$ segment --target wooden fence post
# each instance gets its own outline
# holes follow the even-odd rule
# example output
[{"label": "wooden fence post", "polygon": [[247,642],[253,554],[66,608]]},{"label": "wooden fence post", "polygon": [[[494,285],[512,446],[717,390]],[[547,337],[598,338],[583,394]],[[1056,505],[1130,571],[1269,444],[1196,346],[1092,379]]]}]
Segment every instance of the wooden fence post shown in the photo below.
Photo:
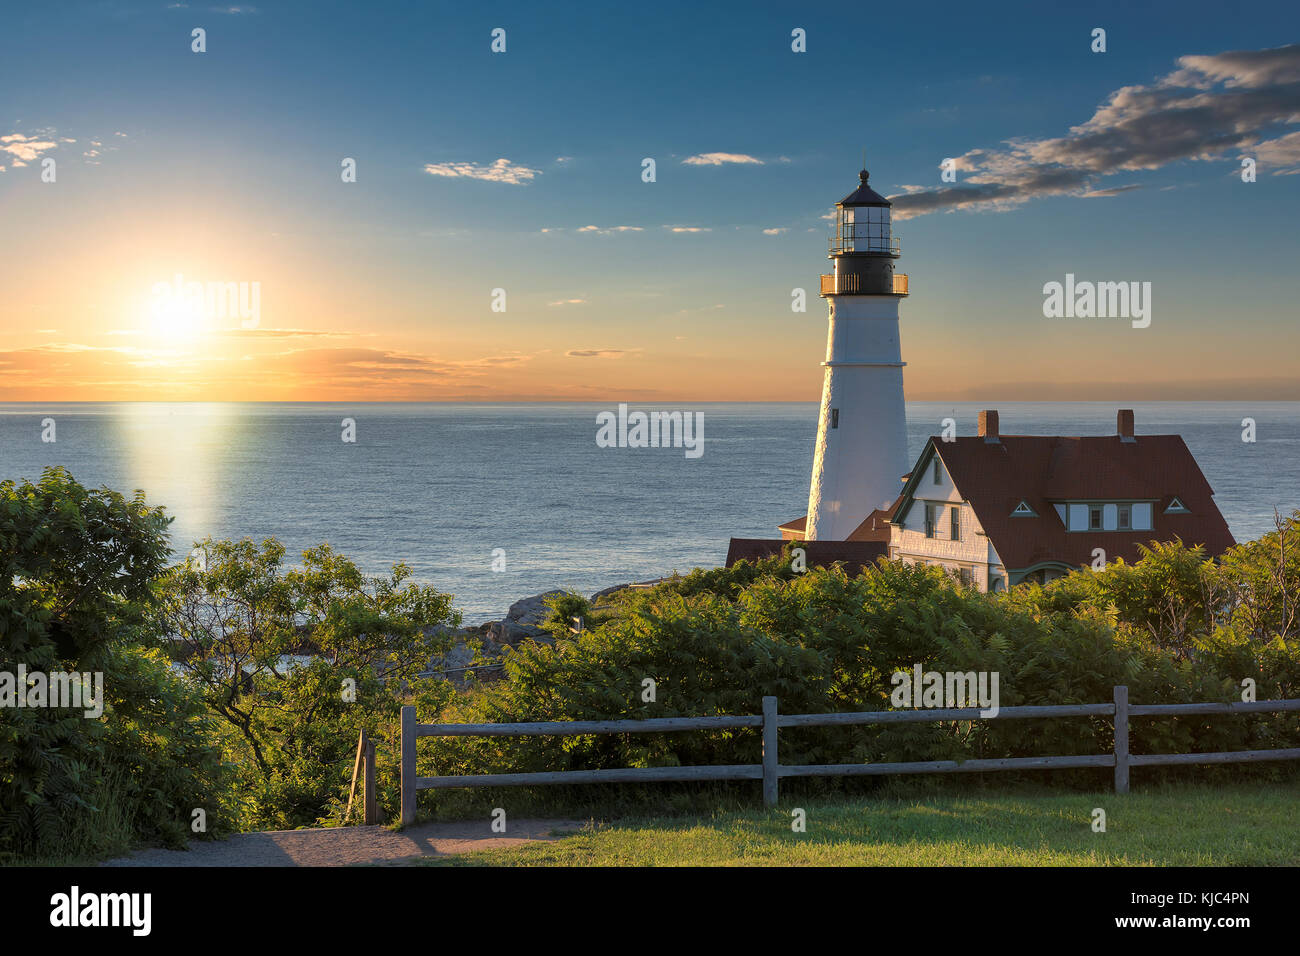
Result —
[{"label": "wooden fence post", "polygon": [[376,766],[376,743],[367,736],[364,758],[364,822],[366,826],[376,825],[380,822],[377,795]]},{"label": "wooden fence post", "polygon": [[363,764],[366,737],[366,733],[363,729],[359,734],[358,743],[352,776],[349,797],[344,819],[345,824],[350,823],[352,810],[355,801],[358,778]]},{"label": "wooden fence post", "polygon": [[762,739],[763,795],[765,807],[772,808],[777,806],[779,793],[778,758],[778,699],[774,696],[763,696],[762,701],[762,712],[763,718]]},{"label": "wooden fence post", "polygon": [[1129,710],[1128,689],[1126,685],[1118,685],[1113,688],[1115,709],[1114,720],[1114,754],[1115,758],[1114,777],[1114,789],[1117,794],[1126,794],[1129,790]]},{"label": "wooden fence post", "polygon": [[401,765],[401,824],[405,826],[414,823],[416,816],[416,708],[410,704],[401,708],[401,738],[400,743]]}]

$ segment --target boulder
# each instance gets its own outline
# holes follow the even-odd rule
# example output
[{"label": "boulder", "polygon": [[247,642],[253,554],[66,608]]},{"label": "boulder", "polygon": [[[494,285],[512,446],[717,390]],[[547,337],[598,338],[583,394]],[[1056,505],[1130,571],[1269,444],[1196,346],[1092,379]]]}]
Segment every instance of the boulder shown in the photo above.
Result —
[{"label": "boulder", "polygon": [[545,603],[547,599],[568,593],[562,590],[551,590],[534,596],[523,598],[511,605],[506,615],[506,620],[514,622],[522,627],[534,629],[537,634],[544,634],[539,625],[551,616],[551,610]]},{"label": "boulder", "polygon": [[553,639],[548,633],[536,627],[526,627],[508,619],[500,622],[492,622],[487,633],[489,638],[498,644],[511,647],[524,640],[535,640],[541,643],[550,643]]}]

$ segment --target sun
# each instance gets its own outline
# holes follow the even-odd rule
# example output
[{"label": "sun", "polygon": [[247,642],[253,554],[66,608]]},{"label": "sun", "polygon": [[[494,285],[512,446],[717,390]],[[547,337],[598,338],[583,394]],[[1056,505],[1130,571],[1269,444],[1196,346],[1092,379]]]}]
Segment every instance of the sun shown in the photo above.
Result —
[{"label": "sun", "polygon": [[155,338],[173,343],[192,342],[200,337],[205,327],[205,312],[202,297],[172,294],[155,297],[150,308],[150,331]]}]

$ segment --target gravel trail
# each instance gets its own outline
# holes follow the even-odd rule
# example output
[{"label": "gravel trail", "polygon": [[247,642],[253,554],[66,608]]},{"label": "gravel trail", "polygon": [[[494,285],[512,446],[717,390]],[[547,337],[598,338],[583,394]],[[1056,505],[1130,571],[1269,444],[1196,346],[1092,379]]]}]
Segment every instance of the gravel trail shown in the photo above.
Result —
[{"label": "gravel trail", "polygon": [[237,835],[223,841],[192,841],[189,850],[148,849],[105,862],[103,866],[255,867],[260,866],[338,866],[399,863],[422,856],[445,855],[511,846],[533,841],[557,839],[556,832],[573,832],[585,825],[583,820],[510,819],[506,834],[492,833],[489,820],[451,823],[431,823],[394,832],[380,826],[365,826],[262,832]]}]

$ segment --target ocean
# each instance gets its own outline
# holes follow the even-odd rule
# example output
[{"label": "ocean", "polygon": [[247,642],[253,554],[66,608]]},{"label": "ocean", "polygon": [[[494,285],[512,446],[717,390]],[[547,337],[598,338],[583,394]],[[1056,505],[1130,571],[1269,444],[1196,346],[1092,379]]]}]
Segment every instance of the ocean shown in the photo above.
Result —
[{"label": "ocean", "polygon": [[[124,403],[50,404],[0,404],[0,479],[36,479],[45,466],[63,465],[83,484],[128,492],[139,489],[175,516],[171,543],[180,556],[202,537],[278,537],[293,554],[326,541],[369,573],[383,573],[396,561],[410,565],[416,579],[454,594],[468,624],[498,619],[517,598],[557,587],[589,593],[614,584],[722,564],[730,537],[779,537],[776,525],[805,513],[817,415],[815,403],[632,405],[632,409],[703,412],[703,455],[689,458],[682,448],[599,448],[596,415],[618,407],[607,404]],[[1216,501],[1239,542],[1272,530],[1274,507],[1286,514],[1300,506],[1300,402],[1245,403],[1124,403],[1135,410],[1137,434],[1182,434],[1216,492]],[[923,403],[908,403],[909,454],[914,458],[945,417],[956,419],[959,434],[973,434],[980,408],[998,407],[1003,434],[1114,434],[1116,403]],[[1241,440],[1245,418],[1255,421],[1256,442]],[[355,442],[343,442],[343,419],[355,421]],[[42,441],[44,419],[54,419],[55,442]]]}]

